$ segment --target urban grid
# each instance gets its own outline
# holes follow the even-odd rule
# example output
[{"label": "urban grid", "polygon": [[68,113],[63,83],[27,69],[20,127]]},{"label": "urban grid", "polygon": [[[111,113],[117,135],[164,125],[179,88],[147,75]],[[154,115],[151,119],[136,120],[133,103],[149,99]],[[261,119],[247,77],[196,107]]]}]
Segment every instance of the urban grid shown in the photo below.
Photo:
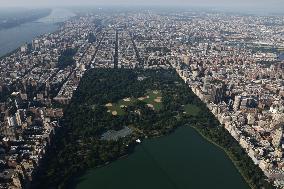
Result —
[{"label": "urban grid", "polygon": [[[86,71],[96,68],[133,69],[139,68],[146,69],[174,69],[189,87],[207,106],[219,121],[247,153],[256,165],[260,167],[269,180],[273,180],[275,186],[284,187],[283,136],[284,112],[284,61],[280,60],[276,52],[265,52],[265,49],[284,49],[284,16],[267,16],[243,15],[215,12],[174,11],[167,13],[151,10],[108,13],[102,11],[85,14],[80,14],[63,23],[56,32],[43,35],[33,40],[31,44],[25,44],[0,60],[0,90],[5,102],[0,104],[1,113],[0,118],[0,129],[1,139],[0,152],[1,156],[0,163],[3,170],[0,174],[0,188],[20,189],[29,184],[33,179],[57,130],[61,127],[61,119],[65,113],[61,105],[70,103],[73,95]],[[77,49],[74,56],[75,64],[66,66],[58,66],[59,58],[69,49]]]}]

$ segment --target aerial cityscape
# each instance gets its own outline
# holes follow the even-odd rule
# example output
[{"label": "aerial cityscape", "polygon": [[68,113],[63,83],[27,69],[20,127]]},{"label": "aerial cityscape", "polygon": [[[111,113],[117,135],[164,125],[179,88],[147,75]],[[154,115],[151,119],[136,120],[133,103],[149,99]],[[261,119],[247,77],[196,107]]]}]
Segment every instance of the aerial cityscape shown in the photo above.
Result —
[{"label": "aerial cityscape", "polygon": [[[0,165],[0,188],[15,189],[42,188],[111,188],[124,186],[107,179],[108,184],[99,184],[99,180],[105,174],[124,174],[124,169],[117,170],[109,167],[125,163],[135,156],[148,154],[152,162],[159,164],[159,171],[166,175],[161,180],[169,185],[148,181],[149,185],[140,184],[142,188],[194,188],[190,183],[195,181],[179,181],[167,167],[180,161],[190,153],[200,159],[196,164],[200,164],[207,159],[201,159],[202,143],[208,140],[208,145],[215,150],[220,150],[221,166],[228,166],[238,185],[218,181],[219,186],[209,182],[215,179],[213,174],[207,185],[195,185],[195,188],[267,188],[284,188],[284,141],[283,137],[284,115],[284,13],[264,14],[220,11],[213,9],[130,7],[124,8],[109,7],[78,8],[68,8],[68,16],[62,16],[58,19],[53,16],[58,9],[43,8],[30,11],[17,12],[16,19],[0,15],[0,43],[3,49],[0,61]],[[201,141],[195,149],[187,148],[186,139],[180,152],[172,151],[170,146],[158,147],[154,150],[146,149],[150,140],[160,140],[177,135],[181,127],[190,127],[190,139],[196,133]],[[7,53],[4,42],[16,27],[26,27],[35,29],[39,26],[43,29],[42,33],[29,34],[29,38],[16,39],[25,34],[24,29],[9,38],[19,41],[8,48],[16,49]],[[158,151],[163,148],[171,156],[158,163],[153,151]],[[89,180],[80,176],[90,169],[98,173]],[[183,178],[188,179],[181,165],[178,169]],[[152,166],[142,159],[140,163],[147,169]],[[227,172],[218,176],[226,180]],[[210,164],[214,164],[210,157],[206,157]],[[204,177],[194,172],[195,178]],[[174,156],[175,153],[185,154],[180,156]],[[231,163],[222,165],[228,159]],[[142,181],[147,183],[146,175]]]}]

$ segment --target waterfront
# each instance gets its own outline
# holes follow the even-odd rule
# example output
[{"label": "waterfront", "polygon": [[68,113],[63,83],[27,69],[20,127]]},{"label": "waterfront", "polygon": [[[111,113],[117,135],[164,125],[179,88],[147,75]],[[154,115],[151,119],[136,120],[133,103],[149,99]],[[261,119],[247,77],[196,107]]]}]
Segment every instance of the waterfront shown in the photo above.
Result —
[{"label": "waterfront", "polygon": [[199,135],[195,130],[190,127],[181,127],[175,132],[168,136],[152,139],[145,140],[142,144],[137,146],[134,153],[125,158],[121,159],[101,168],[90,170],[84,175],[78,178],[74,182],[75,189],[90,189],[95,187],[108,189],[115,188],[134,188],[139,189],[150,188],[161,188],[165,189],[180,188],[197,188],[201,189],[212,188],[225,189],[229,188],[234,189],[244,189],[249,188],[230,160],[221,149],[208,142]]},{"label": "waterfront", "polygon": [[54,9],[49,16],[39,19],[38,21],[25,23],[12,28],[0,30],[0,56],[2,56],[14,50],[23,44],[27,42],[31,42],[34,38],[43,34],[52,32],[56,31],[57,28],[58,30],[58,22],[60,22],[64,21],[74,15],[73,13],[67,10],[62,11],[62,9]]}]

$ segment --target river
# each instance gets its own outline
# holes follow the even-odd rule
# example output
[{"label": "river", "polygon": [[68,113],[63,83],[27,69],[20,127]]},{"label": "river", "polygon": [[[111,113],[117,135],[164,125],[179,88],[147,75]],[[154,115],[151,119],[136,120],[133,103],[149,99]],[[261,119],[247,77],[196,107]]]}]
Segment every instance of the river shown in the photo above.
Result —
[{"label": "river", "polygon": [[116,188],[121,189],[197,189],[249,189],[249,187],[243,179],[231,161],[222,150],[203,139],[192,127],[181,127],[169,136],[158,138],[145,140],[141,145],[138,145],[133,153],[127,157],[116,161],[106,166],[88,171],[83,175],[74,181],[74,189],[112,189]]},{"label": "river", "polygon": [[43,34],[53,32],[57,30],[58,28],[58,22],[60,22],[64,21],[75,15],[73,13],[65,9],[53,9],[50,15],[33,22],[30,22],[23,24],[17,26],[12,28],[0,30],[0,57],[14,50],[20,46],[27,42],[31,42],[34,38]]}]

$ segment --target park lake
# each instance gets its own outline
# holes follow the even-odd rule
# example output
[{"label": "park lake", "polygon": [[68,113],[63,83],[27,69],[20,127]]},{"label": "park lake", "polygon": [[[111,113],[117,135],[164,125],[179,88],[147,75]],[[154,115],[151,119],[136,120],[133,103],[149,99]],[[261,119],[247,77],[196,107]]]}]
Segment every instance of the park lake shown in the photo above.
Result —
[{"label": "park lake", "polygon": [[243,179],[231,161],[226,155],[224,151],[210,143],[199,135],[194,129],[188,126],[184,126],[179,128],[170,135],[152,139],[147,139],[137,146],[134,152],[128,156],[118,160],[100,168],[91,169],[84,174],[76,178],[72,184],[75,189],[91,189],[95,188],[106,189],[120,188],[127,189],[160,189],[205,189],[209,188],[224,189],[248,189],[249,187]]}]

